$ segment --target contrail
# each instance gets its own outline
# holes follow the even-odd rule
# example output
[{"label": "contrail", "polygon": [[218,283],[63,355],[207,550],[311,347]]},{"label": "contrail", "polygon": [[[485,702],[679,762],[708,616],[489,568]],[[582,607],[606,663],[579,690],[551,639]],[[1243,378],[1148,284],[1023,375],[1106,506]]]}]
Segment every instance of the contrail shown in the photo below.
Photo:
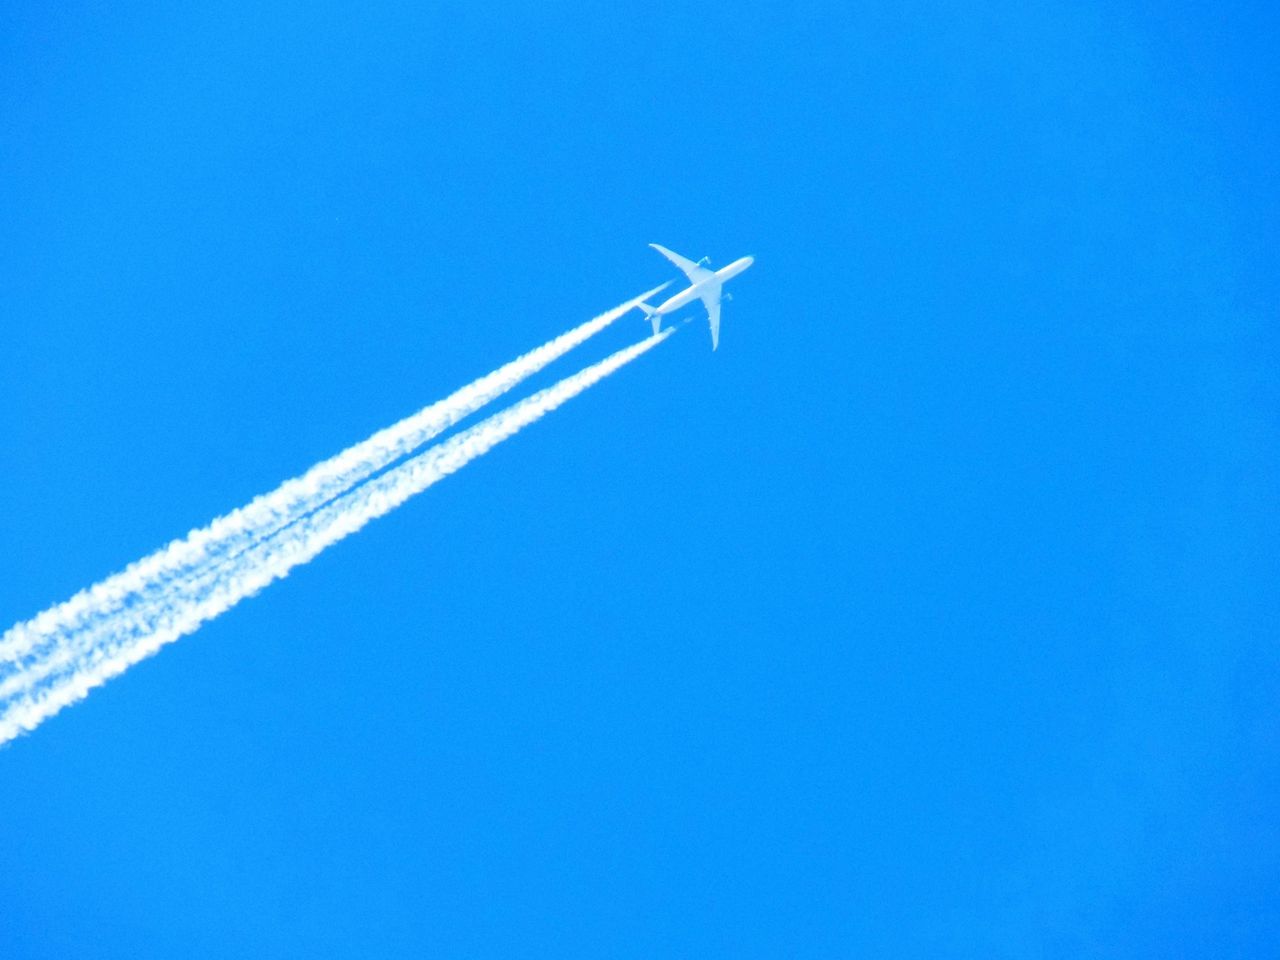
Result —
[{"label": "contrail", "polygon": [[144,600],[148,594],[208,563],[235,554],[257,540],[278,530],[418,448],[602,330],[644,300],[670,284],[663,284],[610,310],[514,360],[400,422],[377,433],[244,506],[221,517],[31,619],[11,627],[0,639],[0,677],[21,673],[31,658],[72,630]]},{"label": "contrail", "polygon": [[[672,328],[614,354],[478,423],[343,495],[223,565],[202,596],[154,608],[145,624],[133,622],[130,628],[91,648],[48,684],[9,700],[0,714],[0,743],[5,743],[87,695],[89,691],[255,593],[334,544],[485,453],[504,440],[656,346],[674,332]],[[129,611],[123,611],[122,620],[129,620]]]},{"label": "contrail", "polygon": [[144,623],[151,607],[191,593],[187,582],[209,580],[211,569],[248,549],[256,540],[271,535],[425,443],[607,327],[643,299],[670,284],[663,284],[602,314],[480,378],[455,393],[321,463],[269,493],[199,529],[25,623],[16,624],[0,640],[0,704],[62,668],[80,652],[129,629],[136,620]]}]

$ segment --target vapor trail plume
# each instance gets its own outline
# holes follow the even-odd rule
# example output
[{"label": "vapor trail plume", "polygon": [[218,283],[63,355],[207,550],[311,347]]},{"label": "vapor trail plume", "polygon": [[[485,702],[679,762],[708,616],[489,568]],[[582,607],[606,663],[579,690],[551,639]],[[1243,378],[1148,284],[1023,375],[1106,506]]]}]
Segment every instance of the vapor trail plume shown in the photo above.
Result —
[{"label": "vapor trail plume", "polygon": [[30,619],[12,626],[0,639],[0,677],[20,673],[44,646],[54,645],[67,633],[141,601],[172,580],[188,576],[193,569],[237,553],[259,539],[277,531],[418,448],[610,325],[640,302],[669,285],[665,283],[606,312],[493,371],[450,395],[321,463],[272,491],[221,517]]},{"label": "vapor trail plume", "polygon": [[[343,495],[222,565],[201,596],[154,607],[145,623],[128,617],[128,610],[117,614],[129,628],[112,633],[110,640],[94,645],[53,675],[49,683],[4,702],[0,714],[0,744],[28,731],[140,660],[234,606],[334,544],[485,453],[504,440],[645,353],[674,332],[672,328],[618,352],[482,421]],[[59,642],[75,648],[74,637],[66,636]]]}]

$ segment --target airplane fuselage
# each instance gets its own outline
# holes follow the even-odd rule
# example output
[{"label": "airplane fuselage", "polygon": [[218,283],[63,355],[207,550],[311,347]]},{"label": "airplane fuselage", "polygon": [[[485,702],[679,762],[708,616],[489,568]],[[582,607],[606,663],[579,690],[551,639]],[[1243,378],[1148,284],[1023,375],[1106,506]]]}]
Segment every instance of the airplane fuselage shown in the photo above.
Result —
[{"label": "airplane fuselage", "polygon": [[696,300],[701,298],[707,287],[721,284],[744,271],[754,263],[753,257],[745,256],[716,271],[712,275],[674,295],[653,310],[659,315],[667,315]]}]

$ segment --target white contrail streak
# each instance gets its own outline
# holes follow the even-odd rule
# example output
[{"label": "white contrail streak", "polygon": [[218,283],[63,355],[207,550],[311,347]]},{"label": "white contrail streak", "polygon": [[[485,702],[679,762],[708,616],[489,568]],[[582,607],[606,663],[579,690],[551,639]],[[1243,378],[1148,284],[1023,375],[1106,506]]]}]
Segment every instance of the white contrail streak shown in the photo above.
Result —
[{"label": "white contrail streak", "polygon": [[0,641],[0,702],[30,688],[74,659],[76,654],[122,633],[141,629],[154,605],[166,606],[213,576],[210,570],[278,531],[417,448],[610,325],[643,299],[664,288],[667,283],[613,308],[482,377],[453,394],[319,464],[273,491],[195,531],[67,601],[8,631]]},{"label": "white contrail streak", "polygon": [[92,648],[50,684],[9,700],[0,714],[0,744],[8,741],[38,724],[165,645],[189,633],[334,544],[485,453],[504,440],[651,349],[675,331],[671,329],[618,352],[480,422],[332,501],[237,557],[227,561],[205,595],[155,609],[145,630],[130,630]]},{"label": "white contrail streak", "polygon": [[20,673],[43,647],[55,644],[68,632],[142,601],[174,579],[188,576],[193,569],[243,550],[253,542],[280,529],[416,449],[599,332],[648,297],[664,288],[666,284],[624,303],[567,332],[390,427],[375,434],[246,505],[223,516],[25,622],[14,625],[0,639],[0,677]]}]

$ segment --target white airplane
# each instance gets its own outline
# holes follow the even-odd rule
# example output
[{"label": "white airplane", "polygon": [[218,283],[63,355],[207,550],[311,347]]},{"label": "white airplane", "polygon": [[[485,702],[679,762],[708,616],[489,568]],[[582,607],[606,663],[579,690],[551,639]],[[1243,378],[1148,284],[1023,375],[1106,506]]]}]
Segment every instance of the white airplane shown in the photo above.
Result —
[{"label": "white airplane", "polygon": [[746,256],[715,272],[706,266],[707,258],[695,263],[657,244],[648,244],[681,269],[692,285],[655,308],[643,302],[639,305],[653,325],[653,331],[656,336],[660,329],[662,317],[700,298],[707,310],[713,347],[713,351],[717,348],[720,322],[720,305],[723,299],[732,299],[727,295],[721,296],[722,285],[729,279],[746,270],[754,261],[754,257]]}]

